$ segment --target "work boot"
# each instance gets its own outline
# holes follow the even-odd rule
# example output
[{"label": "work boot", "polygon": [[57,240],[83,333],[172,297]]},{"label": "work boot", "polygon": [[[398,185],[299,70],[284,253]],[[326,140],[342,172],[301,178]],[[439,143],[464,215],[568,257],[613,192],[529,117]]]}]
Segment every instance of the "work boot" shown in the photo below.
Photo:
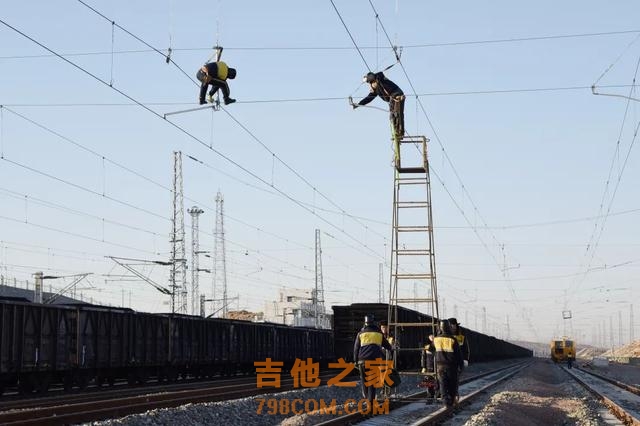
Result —
[{"label": "work boot", "polygon": [[210,103],[214,103],[214,99],[213,95],[210,94],[207,99],[208,99],[209,104]]},{"label": "work boot", "polygon": [[200,99],[199,102],[200,105],[202,105],[206,103],[207,102],[203,99]]},{"label": "work boot", "polygon": [[236,100],[232,98],[225,98],[224,100],[224,104],[227,105],[231,104],[236,102]]}]

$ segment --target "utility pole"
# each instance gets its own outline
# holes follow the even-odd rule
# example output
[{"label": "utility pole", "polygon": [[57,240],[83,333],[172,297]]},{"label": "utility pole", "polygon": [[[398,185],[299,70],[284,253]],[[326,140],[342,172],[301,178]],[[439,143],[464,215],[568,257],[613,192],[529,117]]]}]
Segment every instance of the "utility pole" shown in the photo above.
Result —
[{"label": "utility pole", "polygon": [[483,326],[482,332],[486,334],[487,332],[487,326],[486,307],[482,307],[483,317],[482,324],[482,328]]},{"label": "utility pole", "polygon": [[34,274],[35,278],[35,283],[34,298],[33,302],[35,303],[39,303],[39,304],[43,303],[43,273],[41,272],[37,272]]},{"label": "utility pole", "polygon": [[509,319],[509,315],[507,315],[506,318],[506,340],[509,340],[510,338],[510,328]]},{"label": "utility pole", "polygon": [[324,326],[325,311],[324,306],[323,274],[322,267],[322,254],[320,234],[320,229],[315,229],[315,290],[314,294],[315,320],[315,328],[320,328]]},{"label": "utility pole", "polygon": [[633,308],[633,304],[630,304],[630,341],[631,343],[634,342],[634,321]]},{"label": "utility pole", "polygon": [[613,323],[612,316],[610,316],[609,319],[609,332],[610,338],[611,354],[613,357],[614,353],[614,340],[613,327]]},{"label": "utility pole", "polygon": [[199,291],[199,221],[199,216],[205,211],[196,206],[194,206],[187,210],[192,219],[191,234],[191,254],[192,258],[191,275],[191,315],[198,315],[200,310]]},{"label": "utility pole", "polygon": [[170,241],[172,245],[171,270],[170,274],[171,302],[171,308],[172,312],[187,313],[186,261],[185,244],[184,213],[183,174],[182,173],[182,155],[181,151],[173,152],[174,156],[172,215],[172,229]]},{"label": "utility pole", "polygon": [[[217,295],[219,289],[222,293],[222,317],[226,319],[228,311],[227,281],[226,266],[225,236],[224,227],[224,199],[222,193],[218,191],[216,197],[216,215],[214,233],[213,273],[213,300],[221,299]],[[216,312],[215,305],[213,311]]]},{"label": "utility pole", "polygon": [[378,299],[378,303],[383,303],[384,298],[383,297],[383,263],[379,263],[379,272]]},{"label": "utility pole", "polygon": [[619,339],[618,346],[621,347],[623,346],[623,337],[622,332],[623,334],[622,321],[622,313],[620,310],[618,313],[618,320],[619,326],[618,335]]}]

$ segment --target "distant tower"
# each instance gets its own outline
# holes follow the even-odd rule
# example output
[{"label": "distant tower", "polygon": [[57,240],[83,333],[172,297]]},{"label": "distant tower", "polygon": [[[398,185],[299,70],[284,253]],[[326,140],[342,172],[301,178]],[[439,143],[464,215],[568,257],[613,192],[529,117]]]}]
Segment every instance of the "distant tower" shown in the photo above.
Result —
[{"label": "distant tower", "polygon": [[322,254],[320,234],[320,230],[316,228],[315,233],[315,281],[314,304],[315,311],[314,315],[316,328],[320,328],[324,326],[324,320],[325,316],[324,303],[323,277],[322,268]]},{"label": "distant tower", "polygon": [[507,314],[506,319],[506,340],[509,340],[510,338],[510,330],[509,317]]},{"label": "distant tower", "polygon": [[[216,301],[221,301],[221,308],[219,309],[222,313],[221,317],[226,318],[228,313],[227,279],[226,268],[225,234],[224,229],[224,199],[222,194],[218,191],[216,197],[216,216],[214,232],[213,274],[213,299]],[[216,311],[214,301],[214,314]]]},{"label": "distant tower", "polygon": [[633,308],[633,304],[630,304],[630,341],[631,343],[634,342],[634,323]]},{"label": "distant tower", "polygon": [[619,326],[618,335],[619,339],[618,346],[623,346],[623,336],[622,317],[622,313],[620,310],[618,313],[618,320]]},{"label": "distant tower", "polygon": [[199,216],[205,211],[195,206],[187,210],[192,219],[191,234],[191,255],[192,259],[191,272],[191,315],[199,315],[200,311],[199,289]]},{"label": "distant tower", "polygon": [[379,263],[379,270],[378,297],[378,303],[383,303],[384,299],[383,294],[383,263]]},{"label": "distant tower", "polygon": [[182,168],[182,153],[178,150],[174,155],[173,196],[172,230],[170,240],[172,247],[171,267],[170,276],[170,285],[172,293],[171,300],[171,308],[172,312],[187,313],[186,261],[185,246],[184,211],[183,181]]},{"label": "distant tower", "polygon": [[487,333],[488,332],[487,327],[487,320],[486,311],[486,307],[482,307],[482,311],[483,315],[482,324],[483,329],[482,330],[483,333]]}]

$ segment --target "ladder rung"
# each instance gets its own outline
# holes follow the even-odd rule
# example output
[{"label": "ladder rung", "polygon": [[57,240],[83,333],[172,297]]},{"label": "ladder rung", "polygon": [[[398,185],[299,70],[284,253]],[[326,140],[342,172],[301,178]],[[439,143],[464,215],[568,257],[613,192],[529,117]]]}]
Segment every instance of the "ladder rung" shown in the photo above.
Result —
[{"label": "ladder rung", "polygon": [[398,279],[429,279],[433,276],[432,275],[427,273],[418,273],[414,274],[395,274],[394,277]]},{"label": "ladder rung", "polygon": [[424,249],[425,250],[417,249],[412,250],[408,249],[404,249],[402,250],[394,250],[395,253],[399,255],[429,255],[431,251]]},{"label": "ladder rung", "polygon": [[430,141],[430,139],[429,139],[424,136],[415,136],[403,135],[403,138],[401,139],[401,143],[410,143],[414,144],[419,143],[426,143]]},{"label": "ladder rung", "polygon": [[414,322],[412,323],[389,323],[389,326],[412,327],[420,327],[435,326],[438,324],[432,323],[418,323]]},{"label": "ladder rung", "polygon": [[398,167],[396,168],[399,174],[400,173],[414,173],[412,174],[421,173],[426,173],[426,168],[424,167]]},{"label": "ladder rung", "polygon": [[397,208],[425,208],[429,207],[429,203],[426,201],[398,201],[397,204]]},{"label": "ladder rung", "polygon": [[412,225],[414,226],[397,226],[396,228],[398,232],[421,232],[430,231],[432,227],[426,226]]},{"label": "ladder rung", "polygon": [[398,298],[400,299],[390,299],[397,304],[398,303],[430,303],[434,302],[434,299],[428,298],[410,298],[402,299]]},{"label": "ladder rung", "polygon": [[397,178],[396,181],[397,186],[410,185],[425,185],[425,187],[428,183],[427,179],[423,178]]}]

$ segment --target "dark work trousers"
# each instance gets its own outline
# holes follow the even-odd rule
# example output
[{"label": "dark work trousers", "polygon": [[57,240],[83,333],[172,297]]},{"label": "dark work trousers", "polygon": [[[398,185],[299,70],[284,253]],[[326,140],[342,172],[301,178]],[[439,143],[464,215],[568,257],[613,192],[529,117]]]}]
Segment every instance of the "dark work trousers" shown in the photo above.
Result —
[{"label": "dark work trousers", "polygon": [[439,383],[440,393],[446,406],[450,408],[453,404],[457,396],[458,380],[458,374],[457,367],[444,364],[440,364],[436,366]]},{"label": "dark work trousers", "polygon": [[392,95],[389,103],[390,111],[390,118],[392,123],[394,124],[396,133],[401,137],[404,135],[404,113],[405,95]]},{"label": "dark work trousers", "polygon": [[363,390],[363,397],[372,403],[376,397],[376,389],[373,385],[365,386],[366,379],[365,374],[365,361],[361,359],[358,363],[358,367],[360,374],[362,390]]},{"label": "dark work trousers", "polygon": [[210,84],[212,86],[209,95],[212,96],[219,90],[217,89],[222,89],[224,99],[228,99],[230,95],[229,85],[225,81],[214,78],[208,78],[207,80],[207,75],[201,70],[199,70],[196,75],[197,79],[201,82],[201,86],[199,98],[202,101],[204,101],[207,89]]}]

